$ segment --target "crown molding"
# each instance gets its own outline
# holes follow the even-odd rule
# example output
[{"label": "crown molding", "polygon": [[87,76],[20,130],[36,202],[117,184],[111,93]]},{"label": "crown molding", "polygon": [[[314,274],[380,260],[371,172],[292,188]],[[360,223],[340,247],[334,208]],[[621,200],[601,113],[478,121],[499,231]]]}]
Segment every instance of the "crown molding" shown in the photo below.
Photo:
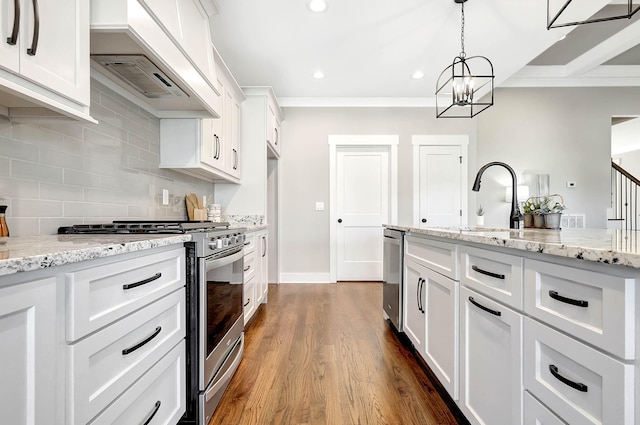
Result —
[{"label": "crown molding", "polygon": [[277,100],[281,107],[435,107],[435,97],[431,98],[399,98],[387,97],[375,98],[365,97],[361,98],[355,97],[334,98],[312,97],[282,97]]}]

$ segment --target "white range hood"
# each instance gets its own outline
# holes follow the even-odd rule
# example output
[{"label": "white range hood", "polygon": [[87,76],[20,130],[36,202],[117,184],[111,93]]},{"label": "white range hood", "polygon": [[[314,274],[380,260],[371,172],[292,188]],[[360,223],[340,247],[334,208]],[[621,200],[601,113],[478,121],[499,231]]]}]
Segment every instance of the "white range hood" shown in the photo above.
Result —
[{"label": "white range hood", "polygon": [[[202,69],[194,65],[182,47],[157,20],[150,10],[148,4],[154,2],[134,0],[91,0],[91,37],[90,44],[92,76],[98,80],[107,79],[126,91],[127,97],[146,106],[152,113],[162,118],[198,117],[219,117],[220,99],[213,62],[210,62],[211,74],[207,76],[203,75]],[[163,0],[171,7],[176,0]],[[208,44],[210,52],[202,52],[203,55],[212,54],[212,46]]]}]

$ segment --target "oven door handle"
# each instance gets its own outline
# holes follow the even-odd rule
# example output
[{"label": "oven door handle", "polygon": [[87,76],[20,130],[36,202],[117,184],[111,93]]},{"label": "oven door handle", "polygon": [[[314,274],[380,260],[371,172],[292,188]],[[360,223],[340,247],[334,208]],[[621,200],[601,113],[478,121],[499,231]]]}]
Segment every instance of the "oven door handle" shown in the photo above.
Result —
[{"label": "oven door handle", "polygon": [[244,254],[242,249],[237,252],[229,256],[224,257],[213,260],[206,260],[205,265],[207,271],[227,265],[239,260],[243,258]]},{"label": "oven door handle", "polygon": [[[231,363],[227,365],[222,375],[205,393],[205,401],[207,402],[223,387],[230,381],[234,374],[239,364],[242,359],[244,350],[244,340],[242,337],[238,343],[239,347],[234,348],[232,352],[235,357]],[[214,381],[216,379],[214,376]]]}]

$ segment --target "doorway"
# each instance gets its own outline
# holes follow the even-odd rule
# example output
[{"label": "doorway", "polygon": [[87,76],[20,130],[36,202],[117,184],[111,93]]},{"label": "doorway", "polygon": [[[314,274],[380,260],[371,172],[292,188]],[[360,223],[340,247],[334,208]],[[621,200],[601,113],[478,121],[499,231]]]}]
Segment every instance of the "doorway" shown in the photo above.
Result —
[{"label": "doorway", "polygon": [[413,174],[414,202],[413,221],[415,227],[459,227],[468,224],[467,198],[468,188],[468,135],[417,135],[412,137],[413,151]]},{"label": "doorway", "polygon": [[383,243],[382,224],[397,224],[397,156],[398,136],[329,136],[330,154],[330,278],[332,283],[341,280],[374,281],[382,281],[382,261]]}]

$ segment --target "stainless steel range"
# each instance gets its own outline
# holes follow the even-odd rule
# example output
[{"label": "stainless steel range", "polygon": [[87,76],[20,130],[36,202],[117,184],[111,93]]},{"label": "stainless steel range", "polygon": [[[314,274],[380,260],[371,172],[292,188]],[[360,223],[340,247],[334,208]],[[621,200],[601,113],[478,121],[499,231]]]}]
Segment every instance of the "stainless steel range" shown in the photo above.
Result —
[{"label": "stainless steel range", "polygon": [[185,243],[187,263],[186,268],[187,333],[186,340],[187,355],[186,366],[186,412],[180,422],[182,424],[207,425],[242,358],[244,345],[243,299],[244,229],[229,229],[229,223],[195,222],[165,222],[161,221],[141,222],[120,221],[107,224],[80,225],[59,228],[58,233],[90,234],[119,233],[147,233],[152,234],[175,233],[190,233],[193,241]]}]

